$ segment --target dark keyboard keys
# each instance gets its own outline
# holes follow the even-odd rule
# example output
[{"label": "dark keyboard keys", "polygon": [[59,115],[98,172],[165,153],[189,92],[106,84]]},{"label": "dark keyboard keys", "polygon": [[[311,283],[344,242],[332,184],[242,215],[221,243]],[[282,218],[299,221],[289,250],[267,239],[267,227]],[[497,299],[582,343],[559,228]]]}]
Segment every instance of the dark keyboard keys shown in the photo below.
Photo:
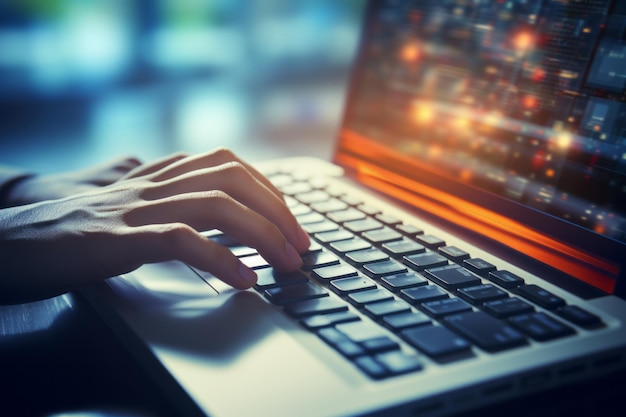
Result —
[{"label": "dark keyboard keys", "polygon": [[430,248],[435,249],[442,246],[445,246],[445,241],[442,239],[433,235],[427,234],[423,235],[419,235],[415,237],[419,243],[420,243],[425,246]]},{"label": "dark keyboard keys", "polygon": [[383,277],[380,282],[383,286],[391,291],[396,292],[400,291],[400,290],[412,287],[420,286],[429,284],[427,280],[421,276],[413,272],[407,272],[405,273],[399,274]]},{"label": "dark keyboard keys", "polygon": [[321,281],[326,281],[334,279],[344,278],[358,275],[357,272],[352,266],[344,264],[339,264],[337,265],[331,265],[313,269],[312,274],[313,277]]},{"label": "dark keyboard keys", "polygon": [[427,355],[434,358],[440,358],[444,356],[470,351],[471,346],[467,341],[450,330],[442,326],[423,326],[406,330],[402,332],[403,338],[409,343]]},{"label": "dark keyboard keys", "polygon": [[393,298],[392,294],[387,291],[383,289],[377,288],[377,289],[360,292],[353,293],[349,294],[347,298],[349,302],[358,307],[363,306],[367,304],[385,301],[394,299]]},{"label": "dark keyboard keys", "polygon": [[410,237],[414,237],[418,235],[423,234],[423,230],[413,225],[405,224],[400,224],[395,226],[395,228],[402,233]]},{"label": "dark keyboard keys", "polygon": [[381,363],[370,356],[362,356],[355,359],[354,362],[362,371],[374,379],[381,379],[390,375],[386,367]]},{"label": "dark keyboard keys", "polygon": [[255,288],[260,290],[298,283],[303,283],[308,281],[308,279],[305,275],[298,271],[290,273],[280,273],[271,268],[257,270],[257,281],[255,285]]},{"label": "dark keyboard keys", "polygon": [[267,298],[273,303],[278,305],[282,305],[290,303],[328,296],[328,292],[322,288],[310,282],[300,284],[296,284],[273,288],[268,289],[264,292]]},{"label": "dark keyboard keys", "polygon": [[364,348],[351,340],[344,334],[338,331],[336,328],[330,327],[320,329],[317,334],[323,340],[345,356],[349,358],[353,358],[359,356],[364,355],[366,352]]},{"label": "dark keyboard keys", "polygon": [[384,317],[382,321],[387,327],[395,331],[397,331],[408,328],[431,324],[431,319],[425,314],[421,312],[415,312],[411,311],[387,316]]},{"label": "dark keyboard keys", "polygon": [[424,253],[426,250],[424,246],[414,241],[403,238],[404,239],[386,243],[382,245],[383,250],[393,257],[400,257],[420,253]]},{"label": "dark keyboard keys", "polygon": [[488,277],[491,281],[500,286],[507,289],[511,289],[519,286],[524,284],[524,280],[520,277],[513,273],[505,270],[501,270],[495,271],[489,273]]},{"label": "dark keyboard keys", "polygon": [[303,318],[301,322],[303,326],[311,330],[318,329],[331,326],[342,323],[360,320],[359,316],[349,311],[342,311],[334,313],[315,315]]},{"label": "dark keyboard keys", "polygon": [[407,270],[403,265],[393,260],[378,262],[367,264],[363,266],[364,272],[371,277],[375,278],[379,278],[384,276],[396,274],[406,272]]},{"label": "dark keyboard keys", "polygon": [[529,314],[514,316],[509,319],[510,323],[530,337],[538,341],[546,341],[575,334],[574,329],[541,312],[538,312]]},{"label": "dark keyboard keys", "polygon": [[365,305],[364,310],[366,313],[375,318],[380,318],[388,315],[406,312],[411,310],[411,306],[406,301],[398,299],[391,299],[393,300],[384,301]]},{"label": "dark keyboard keys", "polygon": [[577,306],[573,305],[566,305],[554,311],[560,316],[566,320],[583,328],[590,329],[601,327],[603,323],[600,317],[581,308]]},{"label": "dark keyboard keys", "polygon": [[335,242],[330,245],[331,249],[340,254],[346,254],[344,253],[360,250],[367,249],[371,248],[371,244],[364,240],[360,238],[354,238],[354,239],[342,241]]},{"label": "dark keyboard keys", "polygon": [[354,265],[361,265],[374,262],[385,261],[389,259],[389,256],[380,250],[373,248],[358,251],[350,252],[345,255],[347,261]]},{"label": "dark keyboard keys", "polygon": [[528,300],[540,306],[549,310],[552,310],[565,305],[565,300],[534,284],[530,284],[528,285],[523,285],[517,288],[517,293]]},{"label": "dark keyboard keys", "polygon": [[448,325],[474,343],[483,349],[489,352],[496,352],[525,345],[527,342],[524,336],[510,325],[503,321],[493,317],[482,311],[475,311],[448,316],[444,318]]},{"label": "dark keyboard keys", "polygon": [[370,280],[366,278],[360,277],[352,277],[348,278],[338,279],[331,281],[329,288],[333,291],[340,295],[345,295],[354,292],[371,290],[376,288],[376,284]]},{"label": "dark keyboard keys", "polygon": [[322,251],[317,252],[310,252],[306,254],[302,257],[303,261],[303,265],[301,268],[304,270],[310,270],[316,268],[333,265],[339,264],[339,258],[335,255],[330,252]]},{"label": "dark keyboard keys", "polygon": [[481,276],[487,276],[491,272],[496,271],[496,266],[480,258],[470,258],[472,259],[467,259],[463,261],[463,266],[473,272]]},{"label": "dark keyboard keys", "polygon": [[464,312],[472,311],[471,305],[464,301],[458,298],[446,298],[446,299],[431,301],[420,304],[423,311],[424,311],[433,317],[440,318],[452,314],[456,314]]},{"label": "dark keyboard keys", "polygon": [[459,263],[466,259],[470,257],[469,253],[460,249],[455,246],[444,246],[438,248],[439,253],[440,253],[449,259],[456,263]]},{"label": "dark keyboard keys", "polygon": [[407,256],[403,257],[403,263],[413,269],[418,271],[422,271],[428,268],[433,268],[448,265],[448,260],[444,257],[436,253],[428,251],[430,252],[421,253]]},{"label": "dark keyboard keys", "polygon": [[382,353],[375,356],[375,359],[384,366],[389,373],[393,375],[398,375],[421,370],[423,366],[417,356],[412,354],[407,353],[400,350],[393,350],[393,351]]},{"label": "dark keyboard keys", "polygon": [[502,299],[486,302],[483,306],[484,310],[493,315],[500,318],[504,318],[520,314],[530,313],[534,311],[534,307],[530,304],[516,297]]},{"label": "dark keyboard keys", "polygon": [[388,227],[386,227],[379,229],[365,232],[361,235],[366,239],[374,244],[381,244],[401,239],[402,235],[398,232]]},{"label": "dark keyboard keys", "polygon": [[464,287],[473,286],[481,284],[481,278],[466,269],[454,264],[441,267],[428,269],[424,271],[427,276],[440,285],[447,289],[452,290],[458,289]]},{"label": "dark keyboard keys", "polygon": [[447,293],[440,288],[434,285],[429,285],[425,286],[417,287],[401,290],[401,296],[412,304],[418,304],[429,301],[438,300],[444,299],[449,297]]},{"label": "dark keyboard keys", "polygon": [[471,303],[477,305],[490,301],[509,297],[507,293],[491,284],[483,284],[475,286],[458,289],[458,295],[462,298]]},{"label": "dark keyboard keys", "polygon": [[334,313],[348,310],[347,306],[343,301],[327,297],[315,299],[292,303],[285,306],[285,312],[293,317],[298,318],[320,314]]}]

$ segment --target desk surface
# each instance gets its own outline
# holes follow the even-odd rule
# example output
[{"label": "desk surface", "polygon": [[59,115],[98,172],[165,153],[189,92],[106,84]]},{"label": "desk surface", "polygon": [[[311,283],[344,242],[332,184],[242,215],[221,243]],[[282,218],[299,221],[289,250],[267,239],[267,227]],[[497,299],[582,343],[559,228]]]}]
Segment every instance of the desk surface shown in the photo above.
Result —
[{"label": "desk surface", "polygon": [[[12,306],[0,306],[0,367],[3,379],[2,410],[16,411],[22,416],[49,416],[59,412],[88,411],[103,412],[107,415],[136,417],[177,415],[176,406],[167,402],[156,386],[95,314],[77,298],[67,295],[38,302]],[[464,414],[464,416],[530,416],[534,417],[584,415],[623,416],[626,409],[620,397],[626,393],[626,372],[620,372],[601,379],[551,390],[527,397]]]}]

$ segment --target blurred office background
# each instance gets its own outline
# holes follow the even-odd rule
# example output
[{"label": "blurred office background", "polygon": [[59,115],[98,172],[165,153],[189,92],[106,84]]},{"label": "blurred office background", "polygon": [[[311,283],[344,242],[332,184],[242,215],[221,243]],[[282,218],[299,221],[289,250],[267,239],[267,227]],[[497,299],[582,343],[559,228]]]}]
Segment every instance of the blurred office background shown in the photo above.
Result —
[{"label": "blurred office background", "polygon": [[341,115],[347,78],[357,45],[363,8],[361,0],[0,0],[0,164],[16,165],[44,172],[51,172],[82,167],[120,155],[133,155],[148,160],[179,150],[201,152],[224,144],[251,160],[303,154],[328,158],[332,150],[332,140]]}]

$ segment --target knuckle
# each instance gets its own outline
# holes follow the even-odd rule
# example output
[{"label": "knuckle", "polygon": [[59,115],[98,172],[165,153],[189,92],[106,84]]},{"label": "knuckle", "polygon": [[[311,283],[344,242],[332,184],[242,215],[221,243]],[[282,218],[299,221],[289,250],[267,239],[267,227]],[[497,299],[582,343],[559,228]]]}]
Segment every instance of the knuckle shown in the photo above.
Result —
[{"label": "knuckle", "polygon": [[218,147],[212,152],[214,156],[221,158],[223,160],[229,160],[227,161],[235,160],[237,159],[233,151],[228,148],[224,147]]}]

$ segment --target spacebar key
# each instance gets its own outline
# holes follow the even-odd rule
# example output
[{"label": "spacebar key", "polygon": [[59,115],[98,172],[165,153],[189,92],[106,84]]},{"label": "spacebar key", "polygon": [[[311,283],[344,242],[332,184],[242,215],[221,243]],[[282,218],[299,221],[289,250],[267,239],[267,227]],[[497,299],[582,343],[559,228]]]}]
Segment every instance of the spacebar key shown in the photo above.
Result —
[{"label": "spacebar key", "polygon": [[495,352],[527,344],[525,337],[519,332],[505,322],[493,317],[482,311],[452,315],[444,318],[451,328],[457,331],[483,349],[490,352]]}]

